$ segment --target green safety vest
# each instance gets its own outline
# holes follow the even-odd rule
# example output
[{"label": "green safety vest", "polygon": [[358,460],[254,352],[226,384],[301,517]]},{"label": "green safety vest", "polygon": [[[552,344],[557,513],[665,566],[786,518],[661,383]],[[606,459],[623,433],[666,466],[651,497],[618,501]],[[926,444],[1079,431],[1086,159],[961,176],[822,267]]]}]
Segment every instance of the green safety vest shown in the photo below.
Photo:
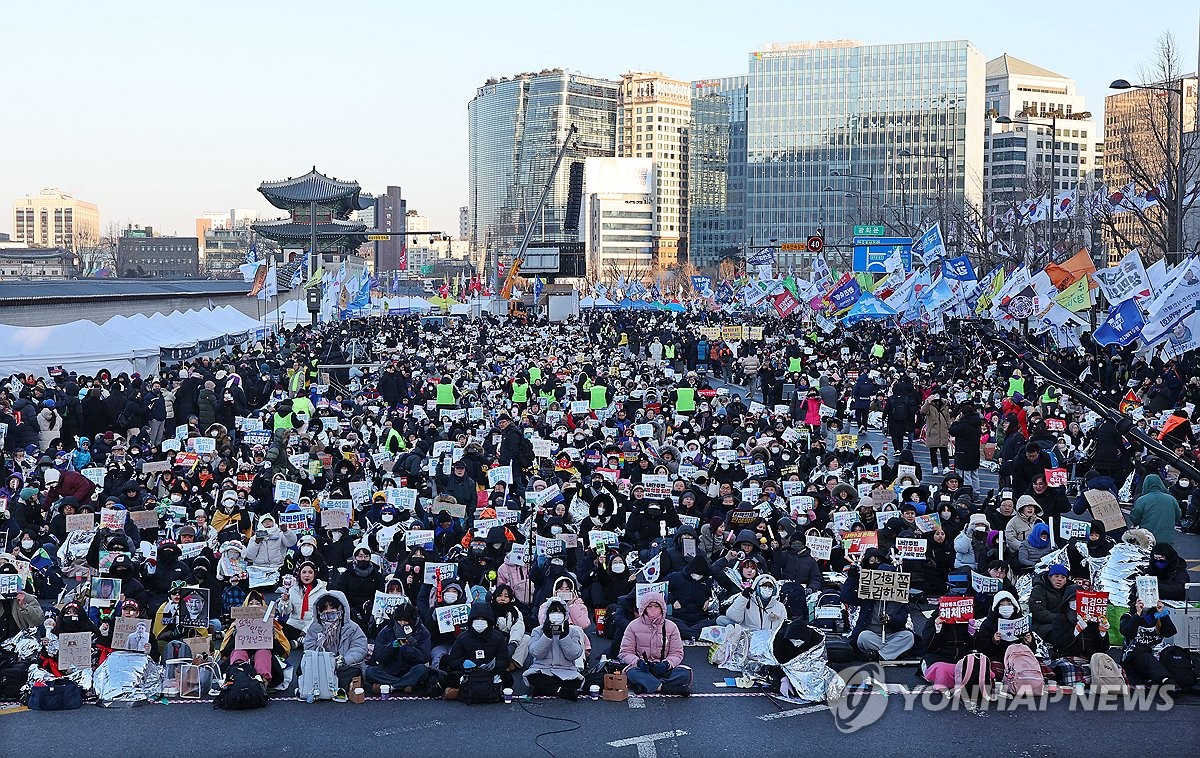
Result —
[{"label": "green safety vest", "polygon": [[289,390],[290,394],[296,394],[303,389],[305,378],[305,371],[302,369],[292,375],[289,381]]},{"label": "green safety vest", "polygon": [[1023,377],[1013,377],[1009,379],[1007,395],[1011,397],[1017,393],[1021,393],[1024,394],[1025,381]]},{"label": "green safety vest", "polygon": [[315,414],[315,409],[308,397],[303,396],[293,399],[293,411],[305,417],[310,420]]},{"label": "green safety vest", "polygon": [[673,360],[675,357],[675,348],[674,344],[670,343],[663,346],[663,353],[664,357],[668,360]]},{"label": "green safety vest", "polygon": [[881,344],[875,344],[872,348],[871,354],[875,358],[883,358],[885,351],[885,347]]},{"label": "green safety vest", "polygon": [[512,402],[517,403],[524,403],[528,401],[528,398],[530,386],[528,383],[514,383],[512,386]]},{"label": "green safety vest", "polygon": [[436,385],[436,402],[438,406],[452,406],[456,405],[456,398],[453,384],[449,382],[444,383],[440,383]]},{"label": "green safety vest", "polygon": [[601,409],[607,407],[607,388],[603,385],[595,385],[589,388],[589,409]]},{"label": "green safety vest", "polygon": [[292,414],[284,416],[276,412],[273,417],[272,428],[272,432],[281,429],[293,429]]},{"label": "green safety vest", "polygon": [[789,357],[788,373],[798,373],[803,371],[803,360],[799,357]]},{"label": "green safety vest", "polygon": [[538,367],[530,367],[528,371],[530,383],[535,384],[542,378],[542,370]]},{"label": "green safety vest", "polygon": [[689,412],[694,411],[696,407],[695,400],[695,389],[689,387],[677,388],[677,393],[676,410],[682,412]]},{"label": "green safety vest", "polygon": [[1054,405],[1058,403],[1058,396],[1049,394],[1051,389],[1049,386],[1041,396],[1040,401],[1042,405]]}]

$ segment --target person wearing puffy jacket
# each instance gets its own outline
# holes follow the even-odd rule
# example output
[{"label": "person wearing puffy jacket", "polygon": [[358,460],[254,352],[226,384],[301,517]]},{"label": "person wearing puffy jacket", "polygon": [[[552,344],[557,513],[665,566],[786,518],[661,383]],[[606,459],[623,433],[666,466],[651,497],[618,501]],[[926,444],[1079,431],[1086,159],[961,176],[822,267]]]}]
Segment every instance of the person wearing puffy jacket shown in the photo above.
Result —
[{"label": "person wearing puffy jacket", "polygon": [[675,623],[666,617],[666,603],[661,593],[648,591],[638,599],[638,616],[625,628],[620,647],[619,659],[625,664],[629,683],[634,692],[689,695],[692,676],[691,668],[682,665],[683,655],[682,639]]},{"label": "person wearing puffy jacket", "polygon": [[569,615],[565,604],[557,598],[548,600],[546,618],[542,625],[533,630],[529,645],[529,653],[532,659],[524,678],[532,693],[544,695],[554,695],[567,700],[577,700],[579,686],[584,682],[581,667],[584,656],[584,631],[570,623]]},{"label": "person wearing puffy jacket", "polygon": [[1018,549],[1017,564],[1017,570],[1024,573],[1032,570],[1043,557],[1051,553],[1054,549],[1051,545],[1049,527],[1045,524],[1039,522],[1033,526],[1025,541],[1021,543]]},{"label": "person wearing puffy jacket", "polygon": [[718,619],[717,623],[723,625],[738,624],[751,631],[776,630],[782,626],[787,617],[786,609],[780,600],[777,580],[769,574],[758,575],[751,586],[735,597],[723,616]]}]

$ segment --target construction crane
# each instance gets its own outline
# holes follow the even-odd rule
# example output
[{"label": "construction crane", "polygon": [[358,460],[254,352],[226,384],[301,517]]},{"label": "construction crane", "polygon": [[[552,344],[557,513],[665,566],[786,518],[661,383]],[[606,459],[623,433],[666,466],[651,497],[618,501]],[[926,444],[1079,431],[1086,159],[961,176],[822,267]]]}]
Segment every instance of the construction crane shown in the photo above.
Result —
[{"label": "construction crane", "polygon": [[506,276],[500,294],[502,300],[507,301],[511,296],[513,285],[520,272],[521,267],[526,257],[527,249],[532,237],[536,225],[536,221],[541,213],[560,166],[567,150],[572,144],[572,140],[578,130],[575,124],[571,124],[561,146],[558,151],[555,161],[533,212],[527,223],[525,231]]}]

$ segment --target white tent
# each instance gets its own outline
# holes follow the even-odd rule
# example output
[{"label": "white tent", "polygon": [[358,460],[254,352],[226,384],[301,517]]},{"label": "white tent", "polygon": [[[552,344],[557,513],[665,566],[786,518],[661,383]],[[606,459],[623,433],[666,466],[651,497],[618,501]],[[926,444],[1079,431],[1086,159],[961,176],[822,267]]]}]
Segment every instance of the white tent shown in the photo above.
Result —
[{"label": "white tent", "polygon": [[268,327],[272,327],[278,324],[289,327],[301,324],[311,324],[312,317],[308,310],[306,301],[299,299],[285,301],[280,307],[268,314],[264,320]]},{"label": "white tent", "polygon": [[121,342],[119,332],[110,331],[90,321],[80,320],[63,324],[39,327],[23,327],[0,325],[0,375],[21,372],[44,376],[49,366],[59,366],[85,374],[92,374],[106,367],[113,373],[125,372],[154,373],[158,367],[158,350],[144,346],[131,349]]}]

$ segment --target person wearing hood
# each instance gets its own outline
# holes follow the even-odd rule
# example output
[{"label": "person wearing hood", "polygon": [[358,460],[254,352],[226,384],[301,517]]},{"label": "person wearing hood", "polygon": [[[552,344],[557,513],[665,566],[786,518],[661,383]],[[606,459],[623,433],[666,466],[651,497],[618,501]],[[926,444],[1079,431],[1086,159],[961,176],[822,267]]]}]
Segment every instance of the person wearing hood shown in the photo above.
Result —
[{"label": "person wearing hood", "polygon": [[[583,593],[588,601],[587,605],[597,610],[606,609],[618,603],[620,597],[633,590],[635,582],[633,572],[629,571],[626,557],[620,553],[616,546],[598,546],[594,559],[590,563],[590,569],[583,579]],[[662,574],[667,575],[663,569]]]},{"label": "person wearing hood", "polygon": [[1161,597],[1155,606],[1149,607],[1138,597],[1134,586],[1132,593],[1130,609],[1120,618],[1119,627],[1124,640],[1122,648],[1122,665],[1132,673],[1140,677],[1152,685],[1162,685],[1174,683],[1182,688],[1195,683],[1174,681],[1172,674],[1161,661],[1161,656],[1166,646],[1164,641],[1176,635],[1177,629],[1168,610],[1164,606]]},{"label": "person wearing hood", "polygon": [[[34,629],[44,622],[45,613],[36,596],[22,589],[12,597],[0,597],[0,639],[7,640],[20,632]],[[11,563],[5,563],[0,568],[0,574],[17,574],[16,567]]]},{"label": "person wearing hood", "polygon": [[496,621],[496,629],[507,637],[510,657],[509,671],[523,667],[528,659],[528,651],[530,639],[525,618],[518,604],[514,588],[499,583],[488,598]]},{"label": "person wearing hood", "polygon": [[146,572],[143,583],[150,596],[151,607],[156,607],[165,602],[169,589],[178,582],[189,584],[193,581],[192,569],[181,557],[181,551],[175,540],[163,539],[158,541],[153,572]]},{"label": "person wearing hood", "polygon": [[298,538],[296,551],[290,551],[283,570],[284,574],[295,574],[302,563],[310,563],[315,567],[317,577],[327,582],[330,576],[330,568],[318,544],[317,538],[310,533],[306,533]]},{"label": "person wearing hood", "polygon": [[296,532],[282,529],[273,514],[263,514],[258,520],[256,529],[250,542],[245,548],[244,559],[250,564],[263,569],[279,571],[287,560],[287,551],[296,545],[298,540]]},{"label": "person wearing hood", "polygon": [[863,654],[885,660],[895,660],[910,649],[915,642],[915,635],[906,628],[909,617],[910,607],[908,602],[871,600],[861,598],[858,593],[859,575],[861,570],[895,571],[894,567],[887,563],[885,554],[877,548],[868,548],[863,553],[860,566],[852,566],[847,572],[847,578],[841,589],[841,597],[843,604],[860,607],[858,620],[851,634],[851,643]]},{"label": "person wearing hood", "polygon": [[1038,523],[1033,526],[1025,541],[1020,544],[1016,561],[1017,570],[1024,573],[1032,570],[1042,558],[1051,553],[1054,549],[1051,545],[1049,527],[1043,523]]},{"label": "person wearing hood", "polygon": [[974,633],[974,649],[994,661],[1003,661],[1005,652],[1010,645],[1020,643],[1035,649],[1032,632],[1027,632],[1019,638],[1007,639],[999,632],[999,621],[1019,618],[1023,613],[1014,593],[1007,590],[1001,590],[991,597],[991,609],[983,619],[979,621]]},{"label": "person wearing hood", "polygon": [[384,589],[384,577],[379,565],[373,560],[371,551],[367,546],[360,544],[354,549],[353,558],[349,570],[345,571],[334,581],[334,585],[346,601],[350,610],[350,619],[365,628],[366,624],[367,610],[374,601],[375,593]]},{"label": "person wearing hood", "polygon": [[1066,605],[1065,594],[1068,587],[1075,587],[1069,583],[1067,566],[1056,564],[1050,567],[1045,575],[1036,575],[1029,599],[1029,607],[1032,618],[1032,630],[1044,640],[1051,640],[1057,619],[1063,614]]},{"label": "person wearing hood", "polygon": [[93,496],[97,489],[96,484],[89,479],[74,471],[60,471],[51,467],[43,473],[44,482],[49,487],[42,501],[42,510],[47,513],[59,499],[70,496],[75,498],[77,503],[82,504],[93,502]]},{"label": "person wearing hood", "polygon": [[682,695],[691,695],[692,670],[682,664],[684,651],[678,626],[666,616],[666,603],[661,593],[647,592],[637,599],[638,616],[625,628],[619,650],[619,659],[626,667],[625,671],[631,689],[638,693]]},{"label": "person wearing hood", "polygon": [[805,533],[797,528],[791,535],[786,549],[772,551],[771,573],[778,577],[781,582],[793,582],[802,585],[808,593],[819,592],[823,585],[823,577],[820,567],[809,551],[805,542]]},{"label": "person wearing hood", "polygon": [[1114,498],[1119,498],[1119,489],[1114,479],[1106,473],[1091,468],[1086,475],[1085,486],[1072,505],[1071,511],[1078,516],[1084,516],[1088,521],[1092,518],[1089,494],[1094,498],[1102,493],[1107,493]]},{"label": "person wearing hood", "polygon": [[949,433],[954,442],[955,452],[954,466],[963,478],[964,485],[969,486],[973,492],[979,490],[980,484],[978,470],[981,464],[981,440],[984,421],[971,402],[964,402],[959,407],[958,412],[949,429]]},{"label": "person wearing hood", "polygon": [[1181,508],[1178,500],[1169,493],[1161,477],[1157,474],[1149,474],[1143,481],[1140,496],[1136,499],[1131,516],[1132,527],[1141,527],[1147,529],[1154,535],[1156,544],[1171,544],[1176,536],[1175,525],[1182,516]]},{"label": "person wearing hood", "polygon": [[698,640],[702,629],[713,624],[714,620],[708,610],[713,591],[710,566],[702,555],[697,555],[692,558],[684,569],[667,575],[664,580],[668,583],[668,594],[672,599],[672,617],[679,629],[682,637],[689,640]]},{"label": "person wearing hood", "polygon": [[[305,634],[303,647],[305,651],[329,652],[334,656],[334,666],[339,688],[344,691],[348,688],[351,680],[362,673],[361,664],[366,660],[368,652],[368,640],[360,626],[352,621],[349,604],[344,594],[333,589],[315,598],[316,618]],[[298,693],[302,696],[307,693]]]},{"label": "person wearing hood", "polygon": [[585,634],[580,628],[571,624],[566,605],[557,598],[553,598],[547,602],[547,614],[542,624],[533,630],[528,646],[531,662],[523,677],[533,695],[554,695],[567,700],[577,700],[579,687],[583,684],[582,668],[586,660],[585,647]]},{"label": "person wearing hood", "polygon": [[416,691],[431,677],[431,635],[421,621],[416,608],[411,603],[402,603],[394,609],[389,623],[381,627],[375,640],[371,656],[364,673],[364,681],[373,688],[373,694],[379,694],[379,685],[388,685],[394,689],[409,693]]},{"label": "person wearing hood", "polygon": [[511,675],[507,671],[510,658],[507,638],[496,629],[494,616],[489,603],[482,602],[471,605],[467,627],[459,634],[450,650],[440,661],[440,669],[448,675],[444,697],[448,700],[456,700],[465,679],[474,675],[498,677],[506,684],[511,684]]},{"label": "person wearing hood", "polygon": [[967,527],[954,538],[955,560],[954,564],[955,568],[968,568],[976,570],[980,567],[986,566],[992,556],[988,540],[989,528],[989,523],[986,516],[981,513],[975,513],[970,516]]},{"label": "person wearing hood", "polygon": [[1150,559],[1146,573],[1158,579],[1159,596],[1162,600],[1173,601],[1185,601],[1185,587],[1191,581],[1186,561],[1179,556],[1172,544],[1157,543],[1152,549]]},{"label": "person wearing hood", "polygon": [[718,624],[723,626],[738,624],[750,631],[777,630],[782,626],[787,617],[787,611],[779,597],[778,581],[768,573],[757,576],[752,585],[735,597],[722,616],[717,619]]},{"label": "person wearing hood", "polygon": [[1041,523],[1042,508],[1032,495],[1021,495],[1017,501],[1015,513],[1004,526],[1006,546],[1011,549],[1015,549],[1025,542],[1035,525]]}]

